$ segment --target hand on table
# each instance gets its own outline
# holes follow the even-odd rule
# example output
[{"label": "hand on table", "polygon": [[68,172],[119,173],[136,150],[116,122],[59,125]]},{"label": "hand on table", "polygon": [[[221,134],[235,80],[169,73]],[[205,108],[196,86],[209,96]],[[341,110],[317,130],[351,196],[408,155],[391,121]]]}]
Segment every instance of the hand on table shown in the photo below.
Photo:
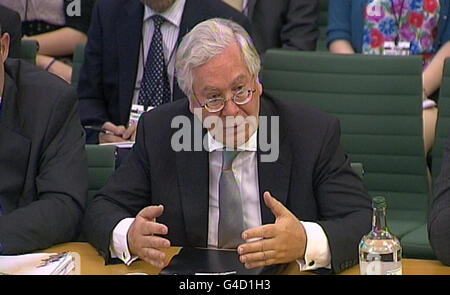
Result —
[{"label": "hand on table", "polygon": [[276,219],[274,224],[269,224],[244,231],[242,235],[244,240],[257,238],[258,240],[239,245],[238,250],[240,257],[240,261],[245,264],[245,268],[252,268],[266,266],[274,264],[287,263],[304,257],[307,241],[306,233],[300,221],[280,202],[271,196],[269,192],[264,192],[264,200],[267,207],[270,208]]},{"label": "hand on table", "polygon": [[161,204],[160,206],[149,206],[141,210],[137,215],[127,234],[128,245],[131,254],[136,255],[140,258],[156,267],[161,268],[165,267],[166,254],[161,249],[170,247],[170,241],[158,235],[165,235],[169,232],[167,226],[156,222],[156,218],[160,217],[163,212],[164,208]]}]

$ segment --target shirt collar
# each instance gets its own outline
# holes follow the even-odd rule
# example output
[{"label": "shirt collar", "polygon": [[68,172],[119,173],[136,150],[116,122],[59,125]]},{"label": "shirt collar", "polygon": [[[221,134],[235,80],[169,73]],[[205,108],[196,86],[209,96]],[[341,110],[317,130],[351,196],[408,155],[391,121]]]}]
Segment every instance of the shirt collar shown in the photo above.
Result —
[{"label": "shirt collar", "polygon": [[[257,151],[257,134],[258,130],[257,130],[252,134],[254,135],[250,136],[249,140],[237,148],[238,151]],[[211,152],[219,150],[223,150],[225,146],[222,142],[216,141],[210,133],[208,130],[207,134],[208,138],[208,147],[205,149],[210,152]]]},{"label": "shirt collar", "polygon": [[[184,7],[186,0],[176,0],[172,6],[168,9],[162,13],[159,13],[159,15],[163,16],[165,19],[174,25],[178,27],[180,27],[182,15],[183,13]],[[144,5],[145,9],[144,18],[144,22],[150,19],[150,18],[158,13],[154,12],[151,8],[146,5]]]}]

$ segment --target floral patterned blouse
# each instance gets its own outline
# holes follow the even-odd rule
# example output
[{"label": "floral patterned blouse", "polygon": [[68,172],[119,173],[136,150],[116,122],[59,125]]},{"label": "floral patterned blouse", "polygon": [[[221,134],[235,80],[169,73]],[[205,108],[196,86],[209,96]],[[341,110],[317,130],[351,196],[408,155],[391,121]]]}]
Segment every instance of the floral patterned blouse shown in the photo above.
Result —
[{"label": "floral patterned blouse", "polygon": [[362,52],[365,54],[382,54],[385,41],[395,41],[397,37],[399,41],[410,41],[410,54],[422,54],[424,58],[424,67],[428,64],[436,51],[433,44],[437,37],[440,5],[439,0],[368,0],[365,11],[364,18],[364,26],[363,47]]}]

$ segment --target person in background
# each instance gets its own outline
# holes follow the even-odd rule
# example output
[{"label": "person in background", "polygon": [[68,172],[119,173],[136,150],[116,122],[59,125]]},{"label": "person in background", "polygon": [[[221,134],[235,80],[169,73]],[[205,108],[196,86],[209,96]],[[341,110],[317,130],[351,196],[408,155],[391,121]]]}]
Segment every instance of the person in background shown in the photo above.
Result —
[{"label": "person in background", "polygon": [[[360,179],[351,167],[349,159],[340,146],[340,124],[336,118],[302,104],[280,100],[263,93],[263,87],[259,81],[260,57],[247,32],[235,22],[223,19],[210,19],[195,26],[183,39],[177,52],[176,65],[178,84],[188,98],[164,105],[142,115],[138,125],[136,142],[130,154],[95,197],[85,213],[84,232],[89,242],[97,248],[108,264],[116,257],[128,265],[138,258],[160,268],[166,266],[165,254],[162,250],[171,246],[187,246],[237,249],[240,261],[248,268],[252,268],[296,261],[301,270],[321,269],[338,272],[358,263],[357,246],[361,238],[371,227],[371,201]],[[192,145],[179,150],[176,139],[181,131],[187,137],[178,142],[188,142]],[[262,152],[264,134],[277,143]],[[183,127],[172,128],[174,120],[181,120]],[[258,124],[264,118],[273,125]]]},{"label": "person in background", "polygon": [[450,134],[449,134],[445,151],[444,152],[441,171],[436,181],[433,196],[431,202],[428,224],[428,228],[429,240],[436,256],[443,264],[450,266]]},{"label": "person in background", "polygon": [[176,82],[174,63],[177,48],[181,39],[193,26],[202,21],[214,17],[222,17],[232,19],[250,29],[250,24],[245,16],[218,0],[121,0],[115,1],[99,0],[94,11],[88,41],[85,52],[85,60],[81,70],[78,87],[78,93],[80,101],[80,111],[82,124],[86,127],[87,143],[92,144],[134,140],[137,121],[141,113],[152,107],[184,97]]},{"label": "person in background", "polygon": [[72,76],[72,65],[71,58],[77,45],[82,44],[87,42],[87,32],[89,28],[92,10],[96,0],[84,0],[80,1],[74,0],[2,0],[2,4],[18,12],[21,17],[23,38],[38,41],[38,53],[36,59],[36,65],[60,77],[70,83]]},{"label": "person in background", "polygon": [[394,48],[394,54],[423,55],[423,110],[425,151],[427,155],[434,143],[437,114],[437,109],[435,101],[429,98],[437,91],[441,83],[444,61],[450,54],[450,28],[447,24],[450,11],[450,2],[446,0],[338,0],[329,2],[328,45],[330,53],[345,54],[359,53],[364,54],[393,54],[384,49]]},{"label": "person in background", "polygon": [[10,37],[10,42],[9,55],[7,56],[14,58],[20,58],[21,52],[21,40],[22,36],[21,21],[20,17],[18,13],[0,4],[0,22],[3,28],[3,32],[8,33]]},{"label": "person in background", "polygon": [[82,218],[86,204],[88,183],[87,174],[87,161],[84,147],[85,141],[84,132],[81,126],[77,107],[78,103],[75,90],[63,80],[19,59],[7,58],[10,40],[8,33],[0,34],[0,180],[0,255],[8,255],[21,254],[47,248],[55,244],[71,241],[78,237]]},{"label": "person in background", "polygon": [[252,26],[252,33],[255,45],[260,55],[264,54],[266,50],[273,48],[290,49],[297,50],[312,51],[316,49],[316,45],[319,35],[318,25],[319,13],[319,0],[285,0],[281,1],[265,0],[222,0],[248,16]]}]

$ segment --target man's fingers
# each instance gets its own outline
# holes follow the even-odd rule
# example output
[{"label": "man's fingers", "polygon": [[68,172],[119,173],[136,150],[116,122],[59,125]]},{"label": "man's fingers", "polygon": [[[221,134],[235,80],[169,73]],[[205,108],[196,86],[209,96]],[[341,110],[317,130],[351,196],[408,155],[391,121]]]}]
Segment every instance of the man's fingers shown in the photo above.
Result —
[{"label": "man's fingers", "polygon": [[271,195],[268,191],[266,191],[263,196],[265,204],[272,212],[276,218],[284,215],[288,212],[289,212],[285,206],[283,204],[273,197]]},{"label": "man's fingers", "polygon": [[160,206],[150,206],[146,207],[139,212],[138,215],[139,216],[150,221],[154,221],[156,217],[157,218],[161,216],[164,210],[164,206],[162,205],[158,205]]},{"label": "man's fingers", "polygon": [[123,135],[123,134],[126,130],[126,128],[122,125],[118,126],[110,122],[105,122],[102,126],[102,128],[106,130],[114,133],[114,135],[119,136]]},{"label": "man's fingers", "polygon": [[242,237],[244,240],[248,240],[258,238],[256,239],[269,238],[274,237],[276,233],[276,228],[274,224],[269,224],[261,226],[254,228],[253,228],[246,230],[242,233]]},{"label": "man's fingers", "polygon": [[156,236],[143,236],[141,242],[141,247],[144,248],[151,248],[160,249],[169,248],[170,246],[170,241],[167,239],[162,237]]},{"label": "man's fingers", "polygon": [[268,250],[272,250],[275,248],[274,239],[262,239],[260,240],[242,244],[238,246],[238,253],[241,255],[252,253],[268,251]]},{"label": "man's fingers", "polygon": [[142,235],[167,235],[168,231],[168,227],[166,225],[152,221],[148,221],[145,219],[146,220],[145,222],[141,224],[142,229],[141,232]]},{"label": "man's fingers", "polygon": [[161,268],[165,266],[165,264],[166,254],[163,252],[157,249],[151,248],[143,248],[142,251],[141,255],[139,255],[140,258],[156,267]]},{"label": "man's fingers", "polygon": [[131,123],[130,125],[125,131],[122,135],[122,138],[126,140],[127,140],[131,139],[133,134],[135,133],[137,124],[135,123]]}]

